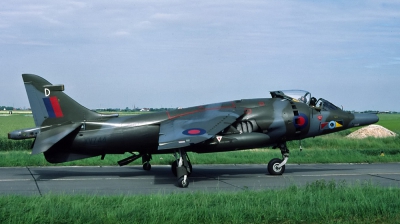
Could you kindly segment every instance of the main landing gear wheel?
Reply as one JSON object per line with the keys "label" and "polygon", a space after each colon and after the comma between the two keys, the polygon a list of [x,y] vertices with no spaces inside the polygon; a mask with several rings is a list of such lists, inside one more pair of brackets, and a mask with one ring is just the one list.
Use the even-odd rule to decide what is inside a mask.
{"label": "main landing gear wheel", "polygon": [[190,174],[192,170],[188,156],[184,150],[179,148],[178,152],[174,152],[175,158],[176,158],[175,163],[172,164],[172,170],[173,174],[177,176],[178,180],[177,185],[182,188],[184,188],[188,187],[189,183],[189,181],[188,177]]}
{"label": "main landing gear wheel", "polygon": [[[175,160],[171,165],[171,170],[174,176],[177,177],[177,169],[176,171],[177,165],[177,161]],[[190,176],[192,172],[192,164],[189,162],[188,161],[189,167],[190,172],[189,170],[188,175],[189,176]]]}
{"label": "main landing gear wheel", "polygon": [[143,170],[149,171],[150,169],[151,171],[151,164],[148,162],[147,162],[143,164]]}
{"label": "main landing gear wheel", "polygon": [[176,172],[177,165],[177,161],[175,160],[171,165],[171,170],[174,176],[177,177],[177,170]]}
{"label": "main landing gear wheel", "polygon": [[183,176],[179,178],[178,181],[178,186],[182,188],[187,188],[189,185],[189,181],[186,177],[185,179],[185,176]]}
{"label": "main landing gear wheel", "polygon": [[285,169],[285,165],[284,165],[280,167],[279,166],[283,161],[284,160],[277,158],[273,158],[268,164],[268,172],[272,175],[282,175],[284,173]]}

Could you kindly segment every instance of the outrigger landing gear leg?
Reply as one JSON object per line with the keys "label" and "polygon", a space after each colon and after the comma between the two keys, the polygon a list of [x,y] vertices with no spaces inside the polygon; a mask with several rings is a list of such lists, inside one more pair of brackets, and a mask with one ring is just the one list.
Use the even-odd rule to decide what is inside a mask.
{"label": "outrigger landing gear leg", "polygon": [[142,160],[143,168],[144,170],[149,171],[151,168],[150,159],[151,161],[152,157],[150,154],[143,154],[142,156]]}
{"label": "outrigger landing gear leg", "polygon": [[[179,149],[178,152],[175,153],[176,160],[172,165],[172,170],[174,174],[178,177],[178,186],[184,188],[188,187],[189,185],[189,181],[188,177],[191,172],[191,166],[189,160],[188,162],[188,157],[185,151],[181,149]],[[174,163],[176,162],[176,164],[174,167]],[[174,168],[176,168],[175,171],[174,173]]]}
{"label": "outrigger landing gear leg", "polygon": [[287,147],[286,142],[279,144],[279,147],[281,151],[283,159],[275,158],[271,160],[268,164],[268,172],[272,175],[281,175],[284,173],[285,169],[285,164],[287,163],[289,156],[289,150]]}

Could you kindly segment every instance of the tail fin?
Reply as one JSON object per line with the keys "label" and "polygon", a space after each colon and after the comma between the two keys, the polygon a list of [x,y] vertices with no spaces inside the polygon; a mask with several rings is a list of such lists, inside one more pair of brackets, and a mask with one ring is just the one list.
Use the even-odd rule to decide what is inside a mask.
{"label": "tail fin", "polygon": [[64,90],[64,85],[53,85],[46,80],[38,76],[31,74],[24,74],[22,75],[29,101],[32,111],[36,127],[50,126],[55,124],[72,123],[100,118],[102,115],[88,109],[79,104],[63,92]]}

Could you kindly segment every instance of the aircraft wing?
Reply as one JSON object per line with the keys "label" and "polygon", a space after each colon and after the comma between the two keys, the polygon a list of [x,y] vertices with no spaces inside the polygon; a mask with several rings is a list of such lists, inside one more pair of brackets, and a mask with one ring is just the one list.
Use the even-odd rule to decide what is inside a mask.
{"label": "aircraft wing", "polygon": [[229,109],[213,110],[203,111],[167,120],[160,124],[160,133],[158,150],[162,150],[169,149],[186,147],[195,144],[199,143],[211,138],[224,129],[236,121],[236,119],[244,113],[244,110],[236,108]]}

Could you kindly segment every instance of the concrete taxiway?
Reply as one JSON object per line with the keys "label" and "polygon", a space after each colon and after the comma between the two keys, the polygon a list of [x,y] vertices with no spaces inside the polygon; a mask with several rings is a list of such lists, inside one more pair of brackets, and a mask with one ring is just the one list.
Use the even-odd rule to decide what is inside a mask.
{"label": "concrete taxiway", "polygon": [[273,189],[284,188],[293,185],[302,186],[315,181],[323,179],[327,181],[344,181],[350,184],[367,181],[385,187],[400,187],[400,163],[391,163],[387,164],[328,164],[286,165],[286,170],[283,176],[272,176],[268,174],[266,165],[198,165],[194,164],[189,187],[185,189],[176,187],[177,178],[173,176],[170,166],[162,165],[153,165],[151,171],[144,171],[141,166],[111,167],[34,167],[0,168],[0,194],[31,195],[38,195],[51,193],[60,194],[93,194],[106,195],[159,193],[205,191],[227,191]]}

